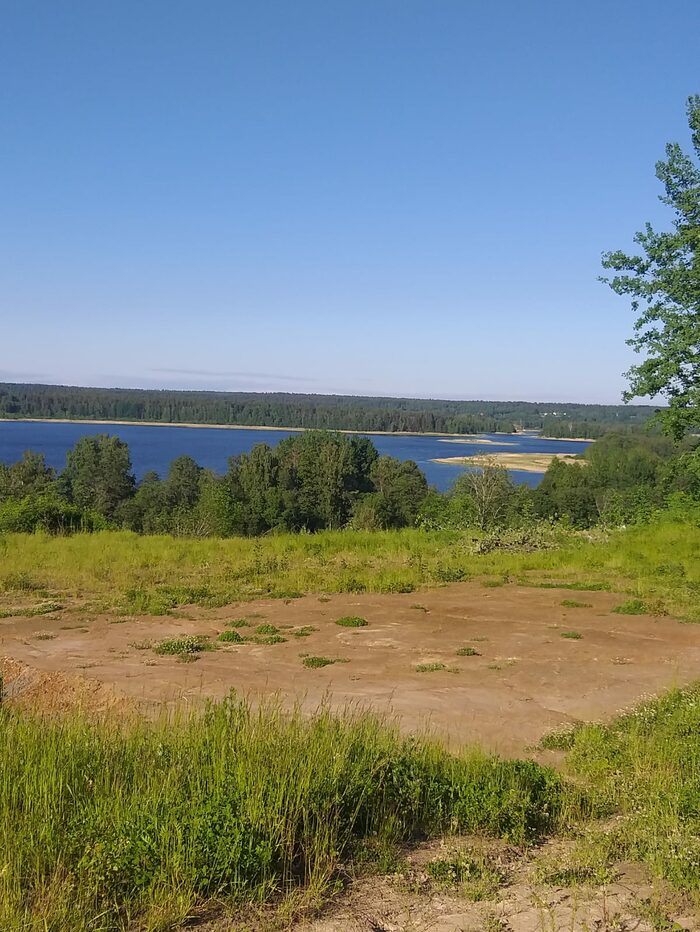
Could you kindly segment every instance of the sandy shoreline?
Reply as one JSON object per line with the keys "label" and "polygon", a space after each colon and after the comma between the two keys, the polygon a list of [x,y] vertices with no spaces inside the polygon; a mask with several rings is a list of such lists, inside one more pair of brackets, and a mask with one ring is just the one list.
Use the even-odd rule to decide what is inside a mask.
{"label": "sandy shoreline", "polygon": [[449,457],[433,459],[432,462],[448,465],[456,465],[478,467],[494,465],[509,469],[532,473],[544,473],[554,459],[570,461],[577,458],[576,454],[562,453],[495,453],[488,455],[476,455],[464,457]]}
{"label": "sandy shoreline", "polygon": [[[186,422],[171,422],[136,420],[120,420],[52,418],[14,418],[0,417],[0,423],[42,423],[87,424],[124,426],[172,427],[205,429],[304,432],[311,430],[322,430],[327,428],[288,427],[278,426],[225,424]],[[427,436],[451,438],[465,438],[471,435],[430,432],[331,429],[333,433],[386,436]],[[472,441],[464,440],[467,442],[497,443],[495,440]],[[504,436],[515,436],[513,433]]]}

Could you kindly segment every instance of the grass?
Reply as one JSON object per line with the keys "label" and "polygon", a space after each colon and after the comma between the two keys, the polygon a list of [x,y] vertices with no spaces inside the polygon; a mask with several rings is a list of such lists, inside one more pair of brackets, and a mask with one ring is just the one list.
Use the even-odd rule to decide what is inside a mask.
{"label": "grass", "polygon": [[165,639],[157,643],[153,649],[158,655],[181,655],[196,654],[205,651],[209,651],[214,649],[207,636],[203,635],[188,635],[180,637]]}
{"label": "grass", "polygon": [[365,627],[369,624],[364,618],[357,616],[344,616],[339,618],[335,622],[335,624],[341,626],[355,628]]}
{"label": "grass", "polygon": [[244,639],[236,629],[227,629],[219,634],[217,639],[222,642],[227,643],[244,643]]}
{"label": "grass", "polygon": [[589,835],[607,850],[609,859],[644,861],[658,874],[678,888],[694,895],[700,905],[700,684],[644,703],[607,726],[592,724],[578,726],[569,733],[566,771],[586,792],[591,815],[607,821],[599,830],[594,826]]}
{"label": "grass", "polygon": [[427,663],[421,663],[416,665],[415,672],[422,673],[446,671],[444,672],[456,673],[460,672],[458,667],[452,666],[448,666],[447,664],[440,662],[431,662]]}
{"label": "grass", "polygon": [[474,901],[479,901],[494,897],[505,880],[505,873],[496,860],[484,853],[468,850],[459,850],[433,859],[426,864],[425,869],[429,877],[437,884],[444,887],[458,887],[461,894]]}
{"label": "grass", "polygon": [[0,848],[0,927],[5,932],[89,932],[109,932],[129,926],[150,931],[172,929],[195,914],[201,919],[225,902],[234,906],[303,896],[314,901],[332,891],[340,866],[352,860],[365,841],[380,839],[385,846],[398,846],[451,830],[505,838],[520,845],[553,828],[561,804],[562,782],[552,771],[531,762],[506,761],[470,749],[456,756],[424,738],[403,738],[391,722],[367,713],[332,714],[323,707],[310,717],[269,703],[256,708],[232,699],[199,716],[119,725],[109,720],[90,722],[77,716],[42,720],[10,709],[0,712]]}
{"label": "grass", "polygon": [[648,614],[651,610],[644,601],[640,599],[631,599],[613,608],[612,611],[618,614],[635,615]]}
{"label": "grass", "polygon": [[[67,537],[9,534],[0,539],[0,588],[23,574],[33,581],[37,566],[41,566],[41,583],[55,600],[83,599],[88,592],[95,609],[134,614],[166,614],[181,605],[194,604],[213,607],[249,600],[313,592],[327,599],[333,592],[392,592],[403,587],[428,588],[455,581],[487,577],[515,579],[521,584],[578,591],[624,591],[628,597],[688,621],[700,621],[700,528],[695,523],[666,520],[613,532],[561,532],[559,548],[541,551],[472,553],[474,534],[454,531],[429,532],[416,529],[380,532],[344,530],[308,535],[281,534],[259,539],[190,539],[142,535],[113,531]],[[37,594],[27,589],[29,599]]]}
{"label": "grass", "polygon": [[565,599],[560,602],[562,607],[571,608],[591,608],[593,604],[571,599]]}
{"label": "grass", "polygon": [[569,631],[564,631],[560,633],[560,636],[565,639],[574,640],[580,640],[584,637],[580,632],[571,630]]}
{"label": "grass", "polygon": [[455,653],[459,656],[480,656],[480,654],[475,648],[468,646],[460,648]]}
{"label": "grass", "polygon": [[313,669],[320,668],[337,663],[342,661],[337,658],[334,659],[323,656],[307,655],[303,657],[302,663],[305,667]]}

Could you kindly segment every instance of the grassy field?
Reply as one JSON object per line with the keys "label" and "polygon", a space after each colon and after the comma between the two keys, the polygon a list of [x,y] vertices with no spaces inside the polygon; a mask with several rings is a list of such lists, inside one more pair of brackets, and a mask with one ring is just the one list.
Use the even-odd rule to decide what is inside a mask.
{"label": "grassy field", "polygon": [[0,587],[5,589],[4,603],[10,605],[20,592],[40,603],[42,599],[86,599],[89,608],[158,615],[182,604],[221,605],[235,601],[265,597],[293,598],[306,592],[405,592],[477,577],[494,586],[514,581],[532,585],[566,584],[575,588],[605,588],[629,594],[654,612],[667,613],[691,621],[700,621],[700,527],[693,523],[668,520],[620,531],[580,533],[553,530],[535,535],[550,549],[494,549],[487,553],[473,534],[414,530],[387,532],[338,531],[307,535],[286,534],[257,539],[190,539],[140,536],[126,532],[107,532],[60,538],[41,535],[7,535],[0,539]]}
{"label": "grassy field", "polygon": [[[604,883],[620,860],[637,860],[700,904],[700,688],[688,688],[648,702],[607,726],[591,724],[547,737],[545,744],[565,755],[558,772],[530,761],[507,761],[470,749],[454,756],[432,740],[403,737],[393,723],[357,709],[339,715],[321,707],[314,716],[283,712],[273,703],[255,709],[233,698],[203,715],[150,722],[64,717],[45,720],[0,704],[0,928],[5,932],[164,930],[235,905],[273,904],[286,914],[316,904],[332,893],[348,864],[387,867],[403,845],[446,834],[467,833],[505,839],[521,847],[549,835],[576,839],[563,860],[539,866],[552,883]],[[114,532],[61,538],[15,535],[0,540],[0,581],[3,615],[40,613],[44,604],[137,613],[160,613],[186,603],[213,605],[268,595],[287,599],[308,591],[408,591],[474,577],[493,587],[513,582],[536,586],[567,585],[575,593],[601,587],[626,593],[620,612],[658,611],[700,622],[700,529],[694,523],[666,520],[653,525],[591,536],[560,532],[550,550],[491,550],[469,535],[415,531],[384,533],[341,532],[247,540],[188,540]]]}
{"label": "grassy field", "polygon": [[550,740],[569,749],[563,777],[531,761],[504,761],[470,749],[455,757],[428,740],[404,739],[391,723],[357,710],[338,716],[321,709],[313,717],[283,713],[272,704],[254,710],[236,699],[211,708],[207,716],[153,724],[89,722],[77,717],[48,721],[0,709],[0,923],[4,932],[62,932],[66,930],[164,930],[227,908],[273,903],[286,914],[317,905],[335,889],[343,868],[355,862],[378,870],[392,865],[402,846],[426,838],[461,832],[504,839],[520,847],[557,832],[578,839],[563,860],[538,865],[544,878],[558,885],[607,882],[621,859],[642,860],[699,905],[700,757],[700,691],[691,688],[649,703],[608,727],[591,725]]}

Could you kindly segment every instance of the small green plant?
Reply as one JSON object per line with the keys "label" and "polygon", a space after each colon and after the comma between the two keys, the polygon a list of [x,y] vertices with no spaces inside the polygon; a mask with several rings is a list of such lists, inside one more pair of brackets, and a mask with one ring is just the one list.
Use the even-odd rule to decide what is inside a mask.
{"label": "small green plant", "polygon": [[36,580],[28,572],[10,573],[3,581],[2,587],[6,592],[15,591],[24,592],[39,591],[45,589],[44,585]]}
{"label": "small green plant", "polygon": [[257,626],[255,630],[256,634],[263,635],[274,635],[279,633],[279,628],[271,624],[265,623]]}
{"label": "small green plant", "polygon": [[480,656],[479,652],[475,648],[468,646],[460,648],[455,652],[459,656]]}
{"label": "small green plant", "polygon": [[35,617],[53,613],[61,610],[64,607],[59,603],[51,601],[47,601],[37,606],[22,608],[14,608],[7,610],[0,611],[0,618],[23,617]]}
{"label": "small green plant", "polygon": [[560,633],[561,637],[565,639],[575,640],[579,640],[583,638],[583,636],[580,632],[574,631],[564,631]]}
{"label": "small green plant", "polygon": [[250,621],[245,618],[235,619],[225,621],[225,626],[231,628],[235,628],[250,627],[251,624]]}
{"label": "small green plant", "polygon": [[441,662],[431,662],[429,663],[421,663],[416,665],[415,671],[421,673],[446,671],[444,672],[456,673],[460,672],[458,667],[453,666],[449,666]]}
{"label": "small green plant", "polygon": [[646,614],[649,613],[649,607],[642,599],[631,599],[613,608],[612,611],[617,614],[636,615]]}
{"label": "small green plant", "polygon": [[317,627],[310,625],[306,625],[292,631],[293,636],[297,638],[305,638],[318,631]]}
{"label": "small green plant", "polygon": [[491,898],[495,895],[505,879],[505,874],[492,858],[479,854],[459,850],[445,857],[437,857],[426,865],[426,872],[434,882],[442,886],[460,886],[462,894],[475,901],[479,901]]}
{"label": "small green plant", "polygon": [[571,608],[591,608],[593,604],[571,599],[565,599],[560,602],[562,607]]}
{"label": "small green plant", "polygon": [[336,625],[355,628],[364,627],[368,625],[368,622],[364,618],[357,616],[343,616],[335,621]]}
{"label": "small green plant", "polygon": [[337,663],[342,661],[337,658],[334,659],[322,656],[316,656],[312,655],[303,657],[302,663],[305,667],[313,669],[320,668]]}
{"label": "small green plant", "polygon": [[239,644],[244,642],[243,638],[237,630],[233,629],[229,629],[222,632],[218,636],[218,641],[226,643],[237,643]]}
{"label": "small green plant", "polygon": [[194,654],[214,649],[207,636],[203,635],[188,635],[183,637],[166,639],[159,642],[154,648],[155,653],[162,655],[171,655]]}
{"label": "small green plant", "polygon": [[130,642],[129,646],[137,650],[148,650],[152,648],[153,644],[151,640],[145,639],[147,640],[136,641]]}
{"label": "small green plant", "polygon": [[48,632],[41,632],[34,635],[34,639],[39,640],[50,640],[55,638],[58,636],[54,633]]}
{"label": "small green plant", "polygon": [[284,636],[277,634],[256,634],[243,639],[245,643],[252,643],[258,645],[272,645],[284,643],[288,640]]}

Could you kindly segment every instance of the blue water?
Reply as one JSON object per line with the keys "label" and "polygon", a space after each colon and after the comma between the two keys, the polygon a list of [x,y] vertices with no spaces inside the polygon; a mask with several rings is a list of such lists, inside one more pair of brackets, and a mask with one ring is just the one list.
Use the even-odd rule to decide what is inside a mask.
{"label": "blue water", "polygon": [[[30,449],[43,454],[50,465],[59,470],[63,468],[67,451],[81,436],[107,433],[118,436],[129,444],[135,475],[139,478],[150,469],[164,476],[170,462],[179,455],[188,454],[202,466],[221,473],[226,472],[228,457],[249,451],[256,443],[267,443],[272,447],[295,432],[271,430],[233,429],[138,425],[115,425],[12,421],[0,423],[0,462],[11,463],[19,459],[24,451]],[[532,434],[510,435],[484,434],[479,437],[495,442],[487,445],[474,443],[468,439],[451,442],[454,438],[419,435],[369,435],[379,452],[404,460],[413,459],[424,472],[429,483],[442,491],[448,490],[465,467],[433,463],[432,458],[506,452],[547,452],[580,453],[587,447],[587,442],[543,440]],[[515,482],[536,486],[541,479],[541,475],[514,470],[510,474]]]}

